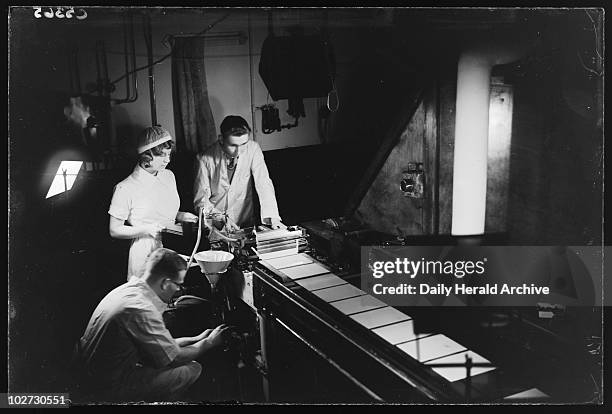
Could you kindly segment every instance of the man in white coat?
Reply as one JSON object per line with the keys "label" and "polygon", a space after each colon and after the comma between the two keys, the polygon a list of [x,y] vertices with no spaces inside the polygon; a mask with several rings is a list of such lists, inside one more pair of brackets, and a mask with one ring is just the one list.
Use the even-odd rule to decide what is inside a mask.
{"label": "man in white coat", "polygon": [[229,115],[221,123],[219,140],[197,157],[194,187],[194,205],[198,213],[202,207],[206,217],[214,217],[215,224],[221,221],[229,231],[257,224],[254,214],[252,187],[253,181],[260,203],[260,222],[274,229],[286,227],[282,224],[278,210],[273,183],[270,178],[260,145],[250,138],[251,129],[244,118],[234,115]]}

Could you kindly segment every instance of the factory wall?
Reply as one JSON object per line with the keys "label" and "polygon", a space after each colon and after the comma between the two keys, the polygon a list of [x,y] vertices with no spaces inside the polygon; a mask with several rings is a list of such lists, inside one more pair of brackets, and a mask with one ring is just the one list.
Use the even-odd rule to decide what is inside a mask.
{"label": "factory wall", "polygon": [[[603,181],[602,78],[583,62],[590,56],[595,57],[588,62],[597,62],[598,44],[587,15],[580,10],[562,16],[550,16],[536,26],[543,29],[529,49],[530,57],[515,64],[495,67],[491,85],[487,204],[485,227],[487,233],[501,233],[508,242],[527,244],[600,244],[603,219],[602,197]],[[373,229],[397,235],[450,234],[452,214],[453,159],[456,87],[456,61],[451,60],[461,49],[461,44],[450,39],[439,52],[451,58],[444,61],[436,60],[441,66],[418,109],[396,136],[388,138],[397,142],[377,172],[356,209],[358,217]],[[410,162],[423,162],[425,166],[425,192],[423,200],[406,197],[400,190],[400,181]],[[434,113],[437,122],[427,122],[427,113]],[[493,153],[491,148],[499,148],[500,142],[504,147],[502,153]],[[395,122],[402,121],[402,114],[395,113]]]}
{"label": "factory wall", "polygon": [[[248,12],[230,11],[228,17],[213,27],[210,33],[239,33],[243,36],[206,40],[205,62],[210,101],[217,131],[222,118],[229,114],[239,114],[254,125],[254,139],[259,142],[264,151],[292,147],[318,144],[325,140],[318,132],[318,107],[325,104],[325,97],[304,99],[306,117],[299,120],[300,126],[265,135],[261,130],[261,112],[256,107],[273,102],[258,72],[261,47],[267,35],[267,13],[255,9]],[[77,49],[77,60],[83,90],[91,90],[95,85],[98,70],[95,50],[96,42],[102,41],[106,52],[109,79],[114,81],[125,74],[124,38],[121,9],[92,9],[89,13],[89,20],[74,22],[42,20],[32,22],[31,10],[22,10],[13,18],[16,36],[31,42],[21,74],[28,79],[29,90],[69,91],[69,66],[68,53],[73,44]],[[172,11],[171,17],[162,11],[151,13],[153,60],[158,60],[171,52],[165,36],[198,33],[227,14],[227,10],[205,9],[182,9]],[[142,128],[151,124],[148,70],[138,71],[138,101],[113,106],[113,118],[120,147],[124,150],[131,145],[135,134]],[[156,111],[158,122],[174,134],[174,122],[170,57],[154,66]],[[346,79],[355,53],[359,53],[360,48],[353,45],[347,47],[344,42],[352,42],[355,33],[359,29],[348,27],[331,34],[337,55],[338,87],[343,110]],[[134,27],[137,67],[147,66],[147,59],[142,14],[134,13]],[[295,12],[287,11],[272,16],[276,36],[288,35],[286,28],[301,23]],[[276,101],[283,125],[293,123],[294,119],[287,114],[287,100]],[[112,94],[113,100],[126,97],[125,81],[121,80]],[[305,32],[313,35],[319,28],[306,23]],[[26,26],[33,31],[29,34],[18,32]]]}
{"label": "factory wall", "polygon": [[[572,105],[588,105],[594,97],[593,89],[586,87],[581,90],[582,95],[589,98],[577,100],[564,98],[568,86],[561,85],[558,73],[545,79],[526,78],[518,81],[515,88],[515,117],[513,121],[513,138],[510,159],[510,195],[508,209],[508,220],[509,230],[518,240],[525,239],[540,244],[598,244],[602,242],[603,208],[602,204],[603,178],[603,131],[598,125],[597,117],[578,113]],[[575,88],[579,78],[573,80]]]}

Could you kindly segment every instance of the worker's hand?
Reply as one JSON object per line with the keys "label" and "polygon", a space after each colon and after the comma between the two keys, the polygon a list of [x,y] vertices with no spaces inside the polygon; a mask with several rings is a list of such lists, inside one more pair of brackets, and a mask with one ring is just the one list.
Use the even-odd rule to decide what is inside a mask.
{"label": "worker's hand", "polygon": [[203,219],[200,225],[201,225],[202,230],[206,233],[203,234],[207,234],[211,232],[212,232],[214,224],[212,219]]}
{"label": "worker's hand", "polygon": [[211,222],[213,227],[218,230],[221,231],[225,227],[226,219],[225,221],[225,217],[222,213],[218,213],[213,215],[212,214]]}
{"label": "worker's hand", "polygon": [[206,329],[196,337],[198,341],[208,337],[213,330],[214,329]]}
{"label": "worker's hand", "polygon": [[143,226],[143,231],[144,235],[149,236],[156,238],[158,237],[161,232],[164,228],[164,226],[154,223],[156,224],[147,224]]}
{"label": "worker's hand", "polygon": [[213,347],[215,347],[223,344],[226,338],[230,331],[230,327],[224,324],[222,324],[213,329],[206,338],[207,342]]}
{"label": "worker's hand", "polygon": [[279,218],[267,218],[264,220],[266,223],[270,223],[267,225],[272,229],[285,229],[286,227],[281,221]]}
{"label": "worker's hand", "polygon": [[239,231],[240,229],[240,227],[236,224],[228,217],[227,216],[225,223],[225,228],[228,232],[232,232]]}
{"label": "worker's hand", "polygon": [[213,216],[212,224],[215,228],[220,231],[229,232],[233,232],[241,229],[240,227],[233,222],[227,215],[223,214],[217,214]]}
{"label": "worker's hand", "polygon": [[176,216],[176,220],[180,222],[185,222],[196,223],[198,220],[198,216],[189,212],[183,212],[179,211]]}

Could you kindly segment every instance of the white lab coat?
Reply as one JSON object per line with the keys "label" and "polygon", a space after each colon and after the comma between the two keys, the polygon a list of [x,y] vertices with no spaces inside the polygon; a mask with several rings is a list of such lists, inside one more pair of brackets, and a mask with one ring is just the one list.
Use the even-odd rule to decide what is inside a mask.
{"label": "white lab coat", "polygon": [[243,152],[238,158],[236,168],[231,184],[228,176],[227,159],[219,142],[212,145],[196,158],[196,175],[194,185],[194,205],[197,211],[203,207],[205,214],[216,213],[228,214],[229,219],[241,227],[254,225],[254,215],[252,185],[253,180],[260,203],[260,214],[262,222],[264,218],[275,218],[280,220],[274,188],[259,144],[249,139]]}
{"label": "white lab coat", "polygon": [[[170,223],[174,223],[180,206],[180,200],[174,175],[170,170],[160,170],[156,177],[137,165],[128,177],[116,185],[108,212],[112,216],[125,221],[134,226],[149,224],[155,224],[166,225]],[[146,259],[150,252],[162,246],[161,235],[156,238],[149,236],[144,236],[132,239],[129,253],[127,278],[141,275]]]}

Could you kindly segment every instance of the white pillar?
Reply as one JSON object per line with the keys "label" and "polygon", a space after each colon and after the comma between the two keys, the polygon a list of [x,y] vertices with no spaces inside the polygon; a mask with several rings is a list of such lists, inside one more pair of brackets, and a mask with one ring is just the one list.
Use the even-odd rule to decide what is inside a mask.
{"label": "white pillar", "polygon": [[489,91],[491,65],[486,57],[476,53],[467,53],[460,57],[458,67],[456,109],[453,178],[453,194],[451,235],[475,235],[484,233],[485,217],[487,173]]}
{"label": "white pillar", "polygon": [[484,233],[486,206],[487,166],[490,90],[490,74],[494,65],[509,63],[519,58],[523,53],[522,47],[516,44],[509,47],[491,43],[464,52],[460,57],[458,64],[456,108],[453,177],[453,195],[451,235],[479,235]]}

